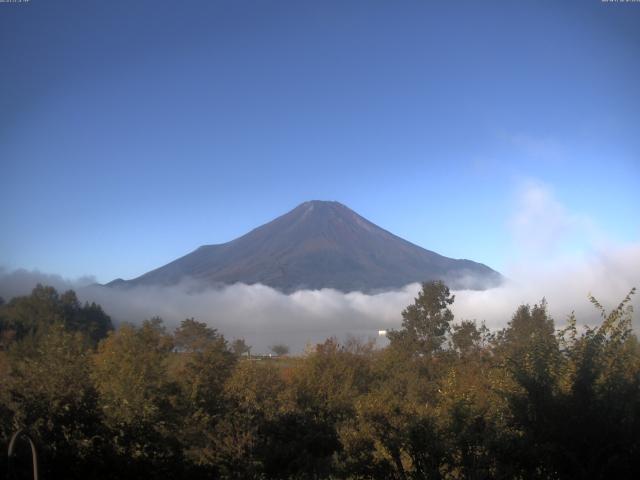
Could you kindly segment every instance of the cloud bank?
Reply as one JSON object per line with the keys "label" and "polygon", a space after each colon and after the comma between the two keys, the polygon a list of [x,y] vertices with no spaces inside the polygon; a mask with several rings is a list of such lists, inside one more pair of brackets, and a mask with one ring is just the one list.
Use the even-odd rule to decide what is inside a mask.
{"label": "cloud bank", "polygon": [[30,271],[25,269],[20,269],[9,271],[0,265],[0,296],[6,300],[13,297],[28,294],[38,284],[53,286],[59,291],[63,291],[71,289],[78,289],[96,283],[95,276],[85,276],[75,279],[66,279],[59,275],[45,273],[35,270]]}
{"label": "cloud bank", "polygon": [[[81,301],[94,301],[102,305],[115,321],[137,323],[154,316],[161,316],[169,328],[176,327],[183,318],[194,317],[216,328],[229,338],[245,338],[256,352],[267,352],[269,346],[278,343],[287,343],[295,353],[302,351],[307,342],[317,343],[330,336],[344,338],[350,335],[363,338],[376,337],[378,329],[398,328],[401,323],[401,311],[414,300],[420,288],[418,284],[409,285],[400,290],[369,295],[359,292],[344,293],[329,289],[300,291],[287,295],[266,286],[237,284],[219,289],[204,288],[187,281],[172,287],[139,287],[123,290],[94,286],[78,286],[78,282],[36,272],[19,271],[0,275],[0,296],[7,298],[17,294],[26,294],[37,282],[51,284],[59,289],[76,288]],[[588,293],[594,294],[605,307],[613,309],[632,287],[640,284],[640,245],[629,245],[558,264],[510,272],[510,280],[500,287],[482,291],[461,290],[452,292],[457,296],[453,308],[457,320],[475,319],[494,329],[502,328],[510,319],[517,306],[523,303],[536,303],[545,296],[557,325],[561,325],[571,311],[575,311],[580,323],[594,324],[598,322],[598,314],[587,298]],[[640,307],[639,298],[635,296],[634,305],[637,312]]]}

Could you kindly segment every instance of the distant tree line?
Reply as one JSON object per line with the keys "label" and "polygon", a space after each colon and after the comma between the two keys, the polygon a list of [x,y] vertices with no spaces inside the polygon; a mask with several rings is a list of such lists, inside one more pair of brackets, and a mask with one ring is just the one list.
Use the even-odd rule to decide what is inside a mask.
{"label": "distant tree line", "polygon": [[[572,315],[565,328],[557,331],[544,303],[519,306],[505,328],[495,333],[473,321],[455,322],[450,307],[455,300],[444,283],[425,283],[415,302],[402,312],[402,328],[389,332],[389,347],[377,350],[371,342],[327,340],[305,356],[289,356],[267,361],[251,361],[245,342],[229,343],[219,332],[191,318],[171,333],[157,317],[136,326],[125,323],[116,329],[98,304],[80,304],[72,291],[60,294],[50,287],[37,286],[30,295],[0,303],[0,472],[7,472],[6,445],[13,431],[25,427],[40,448],[42,478],[51,479],[175,479],[609,479],[640,478],[640,346],[633,330],[629,295],[610,313],[592,299],[603,320],[598,326],[581,329]],[[31,478],[26,447],[16,460],[17,478]]]}

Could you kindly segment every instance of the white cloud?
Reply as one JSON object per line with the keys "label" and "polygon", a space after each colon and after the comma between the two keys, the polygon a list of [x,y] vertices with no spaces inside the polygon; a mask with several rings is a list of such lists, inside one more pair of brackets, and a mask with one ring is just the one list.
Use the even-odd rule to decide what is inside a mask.
{"label": "white cloud", "polygon": [[162,317],[171,329],[185,318],[194,317],[218,329],[229,338],[243,337],[254,346],[254,351],[266,351],[273,343],[286,343],[295,351],[302,351],[308,341],[316,343],[334,335],[342,339],[350,335],[366,338],[377,335],[379,329],[397,328],[400,324],[400,313],[405,306],[412,302],[419,289],[419,285],[411,285],[401,290],[370,295],[358,292],[344,293],[332,289],[314,290],[303,290],[287,295],[263,285],[250,285],[238,284],[218,289],[194,289],[192,283],[186,282],[172,287],[136,287],[124,290],[93,287],[78,290],[81,298],[98,302],[118,321],[130,321],[136,323],[156,315]]}
{"label": "white cloud", "polygon": [[[603,250],[595,250],[576,257],[553,263],[536,264],[523,262],[506,274],[510,279],[501,287],[483,291],[461,291],[456,294],[455,311],[457,318],[474,318],[480,320],[486,320],[489,327],[496,328],[502,327],[513,313],[518,305],[525,303],[536,303],[545,297],[548,302],[550,311],[558,326],[563,324],[569,314],[575,310],[579,323],[592,324],[599,321],[599,315],[588,299],[588,294],[592,294],[609,310],[615,307],[633,287],[640,287],[640,243],[620,246],[610,246]],[[636,311],[640,308],[640,297],[636,295],[632,302]],[[636,316],[636,328],[640,325]]]}
{"label": "white cloud", "polygon": [[517,196],[513,213],[509,223],[510,229],[515,245],[515,252],[517,257],[521,261],[532,256],[539,256],[555,262],[558,254],[566,255],[567,251],[576,250],[576,248],[593,248],[593,244],[598,241],[599,236],[593,221],[585,214],[570,212],[554,195],[550,188],[540,182],[528,181],[521,188]]}

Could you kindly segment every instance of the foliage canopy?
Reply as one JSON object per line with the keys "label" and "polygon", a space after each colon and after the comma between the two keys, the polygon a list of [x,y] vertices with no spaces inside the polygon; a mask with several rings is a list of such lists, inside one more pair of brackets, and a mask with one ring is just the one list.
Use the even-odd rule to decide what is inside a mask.
{"label": "foliage canopy", "polygon": [[[113,331],[109,317],[96,305],[80,305],[73,291],[61,295],[50,287],[38,286],[29,296],[14,298],[0,305],[0,444],[18,428],[28,428],[41,448],[42,467],[47,478],[88,478],[357,479],[530,479],[640,478],[640,345],[632,327],[631,293],[609,313],[591,297],[602,323],[581,328],[572,314],[563,329],[557,330],[544,302],[519,306],[504,329],[493,332],[471,320],[456,321],[450,308],[455,299],[443,282],[425,283],[416,300],[402,312],[402,328],[389,334],[390,346],[382,349],[353,338],[343,343],[332,337],[305,355],[268,359],[242,355],[250,349],[243,341],[230,344],[218,331],[194,319],[186,319],[171,333],[157,317],[137,326],[125,323]],[[0,471],[6,471],[5,456],[0,457]]]}

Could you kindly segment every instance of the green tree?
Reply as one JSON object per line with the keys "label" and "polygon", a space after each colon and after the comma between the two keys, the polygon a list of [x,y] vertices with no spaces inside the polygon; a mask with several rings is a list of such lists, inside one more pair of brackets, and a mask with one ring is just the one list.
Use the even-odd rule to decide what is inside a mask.
{"label": "green tree", "polygon": [[65,324],[69,329],[85,333],[95,345],[109,333],[113,328],[112,323],[110,318],[103,310],[101,306],[93,302],[90,303],[86,302],[82,305],[78,300],[76,294],[73,290],[69,290],[60,295],[60,302],[63,313]]}
{"label": "green tree", "polygon": [[38,284],[29,296],[14,297],[3,307],[2,324],[0,327],[4,332],[12,331],[12,338],[19,340],[29,335],[35,335],[38,329],[44,329],[53,324],[58,323],[64,324],[64,317],[62,307],[58,293],[53,287],[48,287]]}
{"label": "green tree", "polygon": [[499,368],[505,373],[500,388],[501,393],[507,401],[509,421],[505,426],[500,444],[509,448],[500,448],[501,462],[515,462],[521,470],[521,474],[539,478],[546,478],[552,476],[554,471],[552,458],[556,447],[552,438],[551,432],[562,424],[562,413],[557,408],[561,393],[561,378],[563,363],[555,331],[553,319],[548,315],[545,299],[533,306],[521,305],[516,311],[507,327],[497,334],[495,351]]}
{"label": "green tree", "polygon": [[407,307],[402,313],[402,329],[389,331],[388,336],[392,348],[399,348],[414,354],[430,355],[441,350],[442,346],[446,340],[446,336],[450,330],[450,325],[454,317],[449,307],[454,302],[455,296],[450,295],[449,289],[441,280],[422,284],[422,288],[413,304]]}
{"label": "green tree", "polygon": [[6,346],[10,341],[19,340],[30,335],[35,335],[38,331],[56,323],[60,323],[70,330],[83,332],[95,344],[107,334],[113,328],[110,317],[106,315],[100,306],[94,303],[81,305],[74,291],[70,290],[60,295],[53,287],[45,286],[39,284],[33,289],[31,294],[27,296],[15,297],[7,304],[0,307],[0,341]]}
{"label": "green tree", "polygon": [[451,341],[452,345],[459,354],[464,357],[480,351],[490,342],[492,336],[488,328],[483,323],[479,328],[475,321],[464,320],[459,324],[452,326]]}
{"label": "green tree", "polygon": [[591,301],[601,314],[602,322],[600,326],[587,328],[578,334],[575,318],[571,317],[568,327],[561,332],[560,340],[567,363],[564,378],[565,386],[563,400],[556,408],[562,412],[561,423],[553,433],[555,448],[554,466],[564,478],[637,478],[640,474],[640,434],[640,346],[632,330],[633,309],[631,303],[632,290],[615,309],[608,313],[595,298],[591,297]]}

